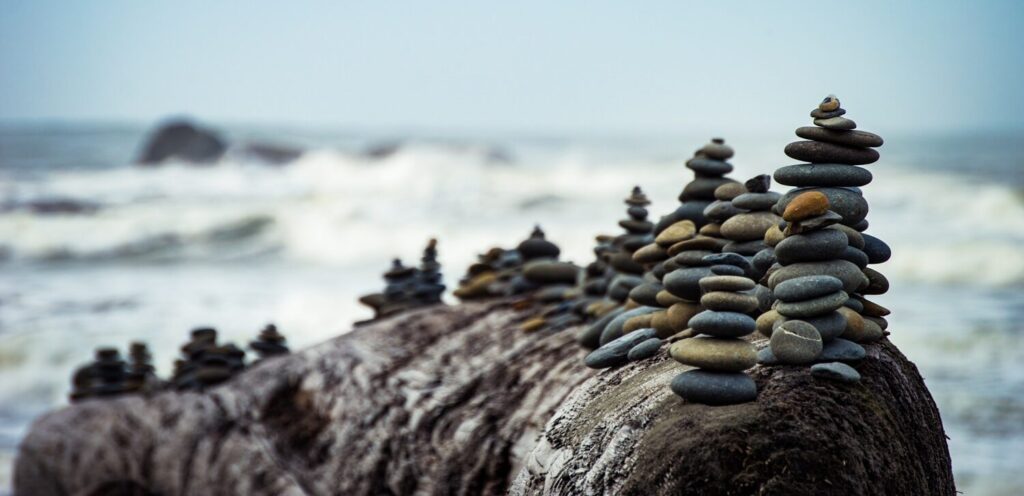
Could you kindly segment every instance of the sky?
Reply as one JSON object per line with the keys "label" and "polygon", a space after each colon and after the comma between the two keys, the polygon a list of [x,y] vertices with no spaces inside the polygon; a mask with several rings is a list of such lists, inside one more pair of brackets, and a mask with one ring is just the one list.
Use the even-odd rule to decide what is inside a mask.
{"label": "sky", "polygon": [[688,132],[708,128],[754,131],[804,116],[827,93],[837,93],[852,118],[884,123],[887,130],[1024,130],[1024,101],[1017,93],[1024,85],[1024,1],[686,2],[523,1],[511,2],[374,2],[108,1],[0,0],[0,121],[83,120],[148,122],[169,115],[187,114],[201,119],[250,123],[572,132]]}

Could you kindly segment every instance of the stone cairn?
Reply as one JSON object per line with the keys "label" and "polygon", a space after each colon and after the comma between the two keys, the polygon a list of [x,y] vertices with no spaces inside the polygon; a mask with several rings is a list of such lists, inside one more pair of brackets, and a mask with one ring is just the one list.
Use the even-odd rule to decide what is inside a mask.
{"label": "stone cairn", "polygon": [[267,324],[261,331],[256,340],[251,341],[249,347],[256,352],[260,360],[270,357],[289,353],[289,349],[286,343],[286,339],[278,330],[275,324]]}
{"label": "stone cairn", "polygon": [[392,261],[392,266],[384,275],[385,287],[383,292],[364,295],[358,301],[374,310],[374,318],[356,323],[360,325],[393,315],[412,308],[439,303],[445,287],[442,283],[441,267],[437,260],[437,239],[430,239],[424,251],[419,268],[405,266],[398,257]]}
{"label": "stone cairn", "polygon": [[[855,130],[856,124],[846,117],[838,99],[830,94],[811,113],[815,126],[797,128],[796,135],[807,140],[786,145],[785,152],[791,158],[808,162],[779,168],[775,173],[776,182],[796,187],[781,198],[773,209],[782,213],[785,223],[765,235],[766,245],[774,245],[770,256],[776,260],[765,277],[777,300],[773,309],[759,317],[759,331],[771,337],[771,347],[760,352],[760,362],[768,364],[777,363],[800,364],[819,362],[811,367],[813,375],[853,382],[859,380],[859,374],[846,363],[855,363],[864,357],[864,350],[857,342],[871,342],[883,337],[884,320],[878,320],[888,311],[858,295],[864,292],[879,293],[888,290],[888,281],[876,271],[866,268],[869,261],[884,262],[889,256],[889,248],[875,237],[867,238],[860,232],[867,228],[868,205],[859,188],[871,182],[872,174],[860,166],[874,163],[880,155],[874,149],[884,143],[876,134]],[[807,358],[816,347],[813,327],[823,347],[816,357]],[[793,356],[798,345],[807,348],[798,356]],[[862,312],[871,316],[872,320],[862,317]]]}
{"label": "stone cairn", "polygon": [[153,391],[161,388],[162,384],[155,372],[155,368],[152,363],[152,356],[146,344],[141,342],[131,342],[129,349],[128,382],[135,390],[146,392]]}
{"label": "stone cairn", "polygon": [[574,298],[579,293],[574,289],[581,283],[582,268],[570,262],[559,261],[560,250],[557,245],[545,239],[545,234],[538,225],[529,238],[518,245],[516,250],[523,259],[522,273],[512,277],[512,294],[531,293],[530,300],[544,304],[536,316],[523,322],[520,327],[527,332],[533,332],[544,329],[561,329],[582,322],[582,317],[574,312],[575,304]]}
{"label": "stone cairn", "polygon": [[[735,275],[734,266],[726,264],[724,269],[718,264],[710,269],[712,274],[698,280],[701,292],[700,304],[706,309],[689,320],[689,326],[699,336],[677,341],[670,347],[670,355],[679,363],[697,368],[681,372],[671,381],[671,390],[688,401],[711,405],[726,405],[754,401],[757,396],[757,387],[752,378],[742,371],[756,365],[756,352],[753,344],[741,338],[755,331],[755,320],[749,314],[758,308],[758,299],[750,293],[755,287],[754,281],[742,275]],[[726,258],[713,255],[705,257],[711,263],[727,261],[748,265],[741,255],[725,254]]]}
{"label": "stone cairn", "polygon": [[453,292],[454,296],[464,301],[486,298],[505,296],[509,278],[522,266],[522,258],[518,251],[495,247],[482,254],[478,255],[478,260],[469,267],[466,273],[459,281],[459,285]]}
{"label": "stone cairn", "polygon": [[171,381],[175,388],[181,390],[200,390],[225,381],[243,369],[245,352],[231,343],[221,345],[217,344],[217,331],[212,328],[199,328],[191,331],[191,340],[180,348],[184,357],[175,361],[174,373]]}
{"label": "stone cairn", "polygon": [[129,393],[137,390],[133,381],[129,380],[129,370],[127,365],[116,348],[102,347],[95,350],[95,358],[93,362],[80,368],[73,374],[72,382],[73,388],[68,398],[73,402],[89,398],[105,397]]}
{"label": "stone cairn", "polygon": [[[702,258],[719,250],[728,242],[714,236],[696,233],[709,223],[704,213],[716,199],[716,190],[735,188],[735,181],[724,176],[734,168],[727,161],[735,152],[719,138],[699,150],[686,164],[695,174],[695,179],[686,185],[679,197],[681,204],[674,212],[662,217],[655,229],[654,240],[633,252],[633,261],[647,269],[641,283],[629,292],[630,306],[620,308],[608,313],[585,330],[579,339],[581,345],[594,350],[584,362],[593,369],[620,365],[632,360],[639,360],[655,355],[666,340],[680,339],[679,334],[686,331],[689,319],[700,311],[698,280],[711,272]],[[708,233],[717,235],[717,229],[711,228]]]}

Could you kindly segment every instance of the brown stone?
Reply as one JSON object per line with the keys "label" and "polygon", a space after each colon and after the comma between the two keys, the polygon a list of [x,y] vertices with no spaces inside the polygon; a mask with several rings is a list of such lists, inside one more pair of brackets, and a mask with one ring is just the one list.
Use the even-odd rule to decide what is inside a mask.
{"label": "brown stone", "polygon": [[634,252],[632,256],[634,262],[644,265],[651,264],[655,264],[660,261],[667,259],[668,255],[666,249],[662,246],[656,243],[653,243],[642,247]]}
{"label": "brown stone", "polygon": [[700,301],[701,305],[710,310],[721,311],[727,311],[743,313],[748,313],[752,312],[758,308],[758,301],[755,296],[736,292],[718,291],[714,291],[703,294]]}
{"label": "brown stone", "polygon": [[844,306],[836,310],[846,318],[846,327],[841,336],[846,339],[857,342],[861,341],[865,338],[864,325],[864,319],[857,312],[850,308]]}
{"label": "brown stone", "polygon": [[776,225],[781,221],[780,217],[768,211],[759,211],[739,214],[730,218],[723,223],[721,230],[722,235],[730,240],[739,241],[750,241],[763,239],[766,231],[774,225]]}
{"label": "brown stone", "polygon": [[690,220],[681,220],[671,225],[661,232],[655,239],[656,243],[664,247],[668,247],[680,242],[691,238],[695,236],[697,229],[694,223]]}
{"label": "brown stone", "polygon": [[828,199],[823,193],[816,191],[809,191],[795,197],[787,206],[783,214],[783,219],[789,222],[797,222],[823,214],[829,210],[829,203]]}
{"label": "brown stone", "polygon": [[674,256],[684,251],[693,250],[704,250],[719,251],[728,241],[723,239],[700,235],[696,237],[676,243],[669,247],[667,252],[669,256]]}
{"label": "brown stone", "polygon": [[770,338],[773,332],[774,323],[778,320],[785,318],[775,310],[773,309],[763,313],[757,318],[755,323],[757,331],[764,336]]}
{"label": "brown stone", "polygon": [[650,326],[656,330],[658,338],[665,338],[674,334],[676,331],[672,326],[668,316],[667,310],[651,313]]}
{"label": "brown stone", "polygon": [[651,323],[653,314],[636,315],[624,322],[622,329],[623,334],[638,330],[652,327]]}
{"label": "brown stone", "polygon": [[771,227],[765,232],[764,241],[767,246],[774,247],[785,238],[784,234],[777,224]]}
{"label": "brown stone", "polygon": [[863,310],[861,313],[866,316],[877,317],[884,317],[892,313],[887,308],[863,298],[858,298],[864,306]]}
{"label": "brown stone", "polygon": [[662,290],[657,293],[655,298],[659,305],[667,308],[673,305],[673,304],[683,302],[684,300],[672,294],[666,290]]}
{"label": "brown stone", "polygon": [[748,192],[743,184],[736,182],[732,182],[721,185],[714,190],[714,195],[717,200],[730,201],[736,197]]}
{"label": "brown stone", "polygon": [[698,303],[682,302],[671,305],[668,310],[668,315],[671,327],[677,331],[681,331],[687,328],[689,320],[695,315],[703,310],[703,309]]}
{"label": "brown stone", "polygon": [[715,223],[709,223],[700,228],[699,234],[706,236],[717,237],[721,237],[721,224]]}
{"label": "brown stone", "polygon": [[521,330],[525,332],[534,332],[541,329],[545,326],[546,322],[545,318],[539,317],[534,317],[523,322],[520,326]]}

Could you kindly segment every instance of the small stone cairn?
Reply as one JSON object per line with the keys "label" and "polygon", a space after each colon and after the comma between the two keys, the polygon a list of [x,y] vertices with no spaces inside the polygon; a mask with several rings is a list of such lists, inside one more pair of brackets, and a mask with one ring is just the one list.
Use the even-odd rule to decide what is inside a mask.
{"label": "small stone cairn", "polygon": [[278,330],[275,324],[267,324],[261,331],[257,338],[248,345],[258,356],[259,361],[271,357],[290,353],[286,343],[286,339]]}
{"label": "small stone cairn", "polygon": [[244,360],[245,352],[233,344],[217,344],[217,331],[212,328],[199,328],[192,331],[190,341],[181,347],[183,357],[175,362],[174,374],[171,381],[175,388],[181,390],[200,390],[224,382],[244,368]]}
{"label": "small stone cairn", "polygon": [[129,371],[127,365],[116,348],[102,347],[95,350],[95,357],[93,362],[77,369],[72,378],[73,389],[68,398],[73,402],[91,398],[106,397],[128,393],[138,390],[129,379]]}

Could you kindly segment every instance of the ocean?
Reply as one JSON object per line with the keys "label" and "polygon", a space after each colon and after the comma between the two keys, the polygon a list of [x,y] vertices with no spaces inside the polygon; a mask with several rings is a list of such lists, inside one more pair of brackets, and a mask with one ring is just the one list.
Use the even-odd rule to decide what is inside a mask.
{"label": "ocean", "polygon": [[[540,223],[568,260],[588,264],[596,233],[617,233],[626,208],[622,201],[636,184],[653,200],[652,219],[675,209],[677,195],[693,174],[682,163],[712,136],[557,136],[523,133],[498,134],[213,125],[235,143],[257,140],[303,147],[305,151],[296,161],[279,166],[261,163],[234,148],[215,166],[172,164],[146,168],[131,164],[150,126],[129,124],[0,124],[0,493],[10,492],[12,463],[19,443],[35,415],[66,404],[72,370],[90,359],[94,347],[142,340],[151,346],[159,374],[166,376],[191,327],[215,326],[224,339],[244,345],[268,322],[275,322],[293,348],[311,345],[351,329],[351,324],[372,314],[355,302],[359,294],[378,291],[392,256],[414,264],[428,239],[437,236],[446,284],[451,288],[478,254],[493,246],[512,247]],[[939,406],[947,432],[958,489],[969,495],[1017,495],[1024,491],[1024,307],[1024,133],[905,135],[876,131],[887,139],[879,163],[869,166],[876,179],[863,190],[871,206],[869,232],[891,244],[893,259],[877,268],[890,278],[892,290],[876,300],[891,309],[890,338],[920,369]],[[791,131],[724,137],[736,150],[734,179],[745,179],[794,162],[781,153]]]}

